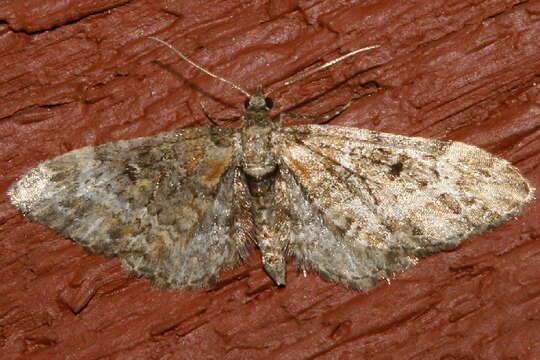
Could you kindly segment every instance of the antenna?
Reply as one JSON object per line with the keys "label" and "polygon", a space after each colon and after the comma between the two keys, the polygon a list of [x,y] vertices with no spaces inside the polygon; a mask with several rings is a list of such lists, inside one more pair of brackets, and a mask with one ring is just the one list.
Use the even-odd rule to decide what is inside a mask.
{"label": "antenna", "polygon": [[[380,45],[374,45],[352,51],[340,57],[325,63],[324,64],[278,86],[270,90],[263,95],[267,97],[273,92],[278,89],[285,87],[308,77],[317,72],[333,65],[349,57],[365,51],[380,47]],[[226,83],[241,92],[249,98],[253,96],[238,85],[209,71],[192,61],[173,46],[167,42],[156,37],[150,36],[148,38],[158,42],[167,47],[177,54],[180,57],[191,65],[207,74],[208,75],[221,81]]]}
{"label": "antenna", "polygon": [[322,65],[286,82],[277,87],[274,88],[265,93],[266,97],[276,90],[287,86],[304,79],[319,71],[331,66],[349,57],[365,51],[380,47],[380,45],[374,45],[352,51],[340,57],[325,63]]}
{"label": "antenna", "polygon": [[231,81],[221,77],[205,69],[194,62],[187,57],[170,44],[158,38],[150,36],[148,38],[158,42],[167,47],[177,54],[180,57],[191,65],[207,74],[208,75],[224,82],[241,92],[248,97],[252,97],[249,93],[241,87]]}

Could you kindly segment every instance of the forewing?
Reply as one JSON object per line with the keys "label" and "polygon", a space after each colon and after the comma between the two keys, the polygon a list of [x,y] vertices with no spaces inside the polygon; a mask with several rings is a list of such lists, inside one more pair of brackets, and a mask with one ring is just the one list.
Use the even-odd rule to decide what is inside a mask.
{"label": "forewing", "polygon": [[366,288],[378,279],[390,277],[392,273],[415,263],[415,259],[440,250],[452,248],[473,233],[480,233],[516,215],[526,203],[532,199],[534,190],[518,170],[507,162],[476,147],[457,142],[399,136],[346,127],[306,125],[283,128],[274,140],[291,180],[291,210],[310,220],[303,223],[298,220],[292,233],[289,248],[302,267],[314,269],[328,278],[354,288]]}
{"label": "forewing", "polygon": [[127,267],[140,275],[146,276],[161,285],[177,288],[196,288],[215,282],[221,270],[234,265],[246,254],[246,247],[252,227],[243,178],[235,163],[234,131],[226,128],[202,127],[169,132],[147,137],[113,142],[94,147],[87,147],[73,151],[44,162],[30,171],[13,184],[8,193],[15,205],[32,219],[75,241],[93,252],[119,256]]}

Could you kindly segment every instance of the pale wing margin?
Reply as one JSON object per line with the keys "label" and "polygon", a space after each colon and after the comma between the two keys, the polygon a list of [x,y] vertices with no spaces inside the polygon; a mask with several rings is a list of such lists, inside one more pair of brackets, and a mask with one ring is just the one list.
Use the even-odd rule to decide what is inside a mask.
{"label": "pale wing margin", "polygon": [[247,254],[247,243],[251,235],[252,225],[246,198],[247,192],[243,178],[236,164],[235,135],[232,129],[213,127],[201,127],[168,132],[141,138],[111,142],[98,146],[81,148],[44,162],[27,173],[10,188],[8,193],[15,205],[32,219],[75,241],[93,252],[119,256],[126,267],[139,275],[144,275],[160,285],[176,288],[197,288],[216,282],[220,271],[233,266]]}
{"label": "pale wing margin", "polygon": [[[389,277],[395,272],[415,263],[416,259],[437,251],[454,247],[473,233],[481,233],[496,225],[513,217],[533,198],[534,189],[516,168],[503,159],[498,158],[476,147],[458,142],[400,136],[361,129],[333,126],[302,125],[283,128],[274,138],[283,163],[291,179],[292,211],[300,211],[313,219],[310,224],[297,225],[291,232],[289,248],[302,267],[316,270],[324,276],[352,288],[368,288],[376,280]],[[306,229],[318,228],[305,237]]]}

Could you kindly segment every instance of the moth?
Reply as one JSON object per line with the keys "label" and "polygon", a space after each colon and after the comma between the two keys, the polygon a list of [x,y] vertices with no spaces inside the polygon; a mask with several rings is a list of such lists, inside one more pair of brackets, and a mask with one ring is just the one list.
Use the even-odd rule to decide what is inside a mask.
{"label": "moth", "polygon": [[[206,126],[182,129],[134,139],[116,141],[75,150],[41,163],[12,184],[8,191],[12,203],[30,218],[75,241],[91,252],[120,257],[125,267],[137,275],[147,277],[160,286],[181,289],[203,288],[218,281],[220,272],[235,266],[256,247],[261,252],[264,269],[278,286],[286,285],[287,258],[292,256],[300,270],[316,272],[326,279],[353,289],[365,289],[416,263],[418,259],[439,251],[453,248],[471,235],[483,232],[517,215],[533,197],[534,189],[518,170],[506,161],[476,147],[459,142],[403,136],[349,127],[322,125],[283,126],[271,118],[272,101],[259,85],[253,95],[235,84],[214,74],[194,63],[169,44],[157,38],[151,38],[170,48],[190,64],[247,95],[240,127]],[[354,54],[378,47],[374,46],[357,50],[325,64],[282,85],[288,85]]]}

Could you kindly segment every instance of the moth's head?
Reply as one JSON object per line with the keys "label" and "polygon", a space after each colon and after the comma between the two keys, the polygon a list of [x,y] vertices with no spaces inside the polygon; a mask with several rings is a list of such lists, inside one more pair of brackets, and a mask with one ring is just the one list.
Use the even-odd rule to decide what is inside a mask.
{"label": "moth's head", "polygon": [[255,94],[247,98],[244,105],[246,110],[255,111],[270,111],[273,106],[272,100],[263,93],[262,86],[257,86]]}

